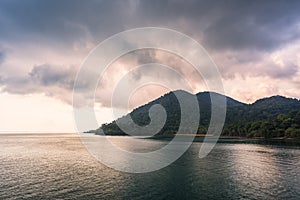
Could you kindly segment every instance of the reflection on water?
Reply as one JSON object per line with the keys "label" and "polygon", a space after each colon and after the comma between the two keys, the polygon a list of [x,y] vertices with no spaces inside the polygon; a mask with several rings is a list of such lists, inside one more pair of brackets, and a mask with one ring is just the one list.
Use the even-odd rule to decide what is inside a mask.
{"label": "reflection on water", "polygon": [[[113,199],[246,199],[298,199],[300,195],[299,183],[300,179],[300,147],[293,147],[250,144],[217,144],[213,151],[203,159],[197,158],[201,143],[194,143],[190,148],[181,158],[171,165],[161,170],[145,174],[129,174],[116,171],[105,166],[93,158],[82,145],[77,135],[30,135],[0,136],[0,146],[1,150],[0,157],[1,168],[0,173],[0,199],[41,198],[86,199],[90,198]],[[112,137],[114,144],[129,151],[145,152],[165,145],[167,141],[147,140],[138,140],[126,137]],[[113,158],[117,156],[103,149],[104,153],[108,154]]]}
{"label": "reflection on water", "polygon": [[[289,186],[284,183],[288,180],[293,189],[293,187],[297,187],[298,182],[294,182],[292,177],[300,177],[294,171],[290,171],[287,167],[296,163],[294,159],[299,159],[299,157],[292,157],[293,154],[286,152],[292,156],[287,159],[283,156],[279,156],[279,154],[283,155],[285,150],[281,151],[277,148],[273,148],[262,146],[257,146],[234,145],[232,148],[234,152],[240,152],[233,155],[234,166],[232,168],[232,178],[238,182],[237,189],[245,194],[245,196],[249,196],[253,194],[258,199],[262,199],[266,197],[273,198],[271,199],[280,198],[285,199],[285,194],[289,192]],[[277,165],[277,162],[282,162],[282,164]]]}

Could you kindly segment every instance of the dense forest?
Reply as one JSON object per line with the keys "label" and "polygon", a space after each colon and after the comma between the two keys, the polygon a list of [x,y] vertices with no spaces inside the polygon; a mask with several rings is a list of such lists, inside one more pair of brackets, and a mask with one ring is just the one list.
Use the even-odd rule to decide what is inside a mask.
{"label": "dense forest", "polygon": [[[288,98],[281,96],[272,96],[274,97],[265,98],[258,100],[252,104],[246,104],[235,100],[229,97],[226,97],[227,103],[227,113],[222,135],[230,136],[251,137],[257,137],[272,138],[277,137],[296,138],[300,138],[300,101],[296,99]],[[104,124],[98,129],[90,132],[99,133],[100,128],[102,129],[106,135],[126,135],[117,125],[117,121],[121,122],[130,116],[137,125],[144,126],[150,123],[149,110],[153,105],[158,104],[162,105],[165,109],[167,116],[166,122],[161,130],[156,135],[176,134],[180,125],[181,111],[176,95],[184,95],[187,101],[192,94],[180,90],[168,93],[159,98],[133,110],[131,113],[112,122],[107,124]],[[209,92],[203,92],[196,94],[200,110],[200,120],[197,134],[206,134],[210,122],[211,102],[210,95],[220,96],[220,94]]]}
{"label": "dense forest", "polygon": [[272,138],[277,137],[296,138],[300,138],[300,110],[295,110],[285,114],[278,114],[276,119],[264,119],[247,122],[225,124],[222,135],[234,136],[249,137],[257,137]]}

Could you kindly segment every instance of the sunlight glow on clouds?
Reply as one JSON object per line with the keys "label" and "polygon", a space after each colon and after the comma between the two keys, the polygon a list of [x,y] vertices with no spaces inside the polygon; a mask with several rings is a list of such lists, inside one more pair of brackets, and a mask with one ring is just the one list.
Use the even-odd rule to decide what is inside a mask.
{"label": "sunlight glow on clouds", "polygon": [[[7,1],[0,1],[0,96],[1,102],[0,131],[65,131],[69,132],[74,131],[72,119],[71,105],[72,99],[72,87],[77,71],[84,59],[95,46],[108,37],[119,32],[136,27],[155,26],[174,29],[184,33],[194,38],[205,47],[219,68],[227,95],[245,102],[252,102],[259,98],[278,94],[296,98],[300,98],[300,27],[299,1],[225,1],[138,1],[86,1],[46,1],[30,0],[23,2],[13,0]],[[171,66],[191,80],[192,92],[196,93],[207,89],[201,78],[182,60],[165,52],[148,50],[144,51],[134,52],[121,58],[111,65],[96,92],[96,108],[99,124],[114,119],[109,110],[110,104],[109,97],[116,81],[134,67],[138,65],[150,62],[155,62]],[[130,104],[131,109],[163,94],[166,90],[153,87],[148,87],[135,92]],[[179,88],[181,83],[177,77],[167,73],[160,77],[160,71],[154,68],[137,71],[131,75],[132,81],[136,82],[153,76],[167,80]],[[88,73],[86,81],[82,83],[82,99],[93,98],[85,95],[85,91],[90,90]]]}

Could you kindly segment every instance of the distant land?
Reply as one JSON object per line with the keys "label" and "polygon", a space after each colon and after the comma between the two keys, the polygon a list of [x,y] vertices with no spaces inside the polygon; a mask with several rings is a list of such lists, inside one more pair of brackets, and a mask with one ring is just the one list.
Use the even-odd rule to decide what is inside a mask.
{"label": "distant land", "polygon": [[[224,127],[222,132],[222,136],[232,136],[252,138],[300,138],[300,102],[298,99],[282,97],[278,95],[260,99],[251,104],[247,104],[226,96],[227,104],[227,112]],[[150,123],[149,110],[153,105],[158,104],[162,105],[165,109],[167,114],[167,120],[163,127],[155,136],[159,136],[176,134],[179,126],[181,113],[179,103],[175,95],[176,94],[182,94],[186,96],[193,95],[183,90],[178,90],[168,93],[146,104],[135,109],[127,115],[122,117],[117,120],[122,120],[130,115],[137,125],[144,126]],[[206,132],[210,121],[211,109],[211,100],[210,95],[221,95],[221,94],[210,92],[201,92],[196,94],[200,110],[200,119],[197,134],[214,134]],[[103,130],[106,135],[127,135],[117,125],[116,120],[114,122],[104,124],[98,129],[89,131],[87,132],[99,134],[100,128]]]}

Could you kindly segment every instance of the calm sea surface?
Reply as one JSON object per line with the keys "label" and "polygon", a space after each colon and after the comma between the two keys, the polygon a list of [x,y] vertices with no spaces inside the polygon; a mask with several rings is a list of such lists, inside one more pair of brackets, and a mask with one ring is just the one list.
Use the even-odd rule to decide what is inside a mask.
{"label": "calm sea surface", "polygon": [[[231,144],[225,143],[217,144],[212,152],[205,158],[199,160],[198,155],[201,143],[194,143],[186,153],[178,160],[166,168],[154,172],[143,174],[131,174],[116,171],[103,165],[90,155],[81,143],[78,135],[68,134],[42,135],[0,135],[0,199],[18,199],[22,198],[35,199],[148,199],[300,199],[300,147],[250,144]],[[147,151],[151,145],[155,148],[165,145],[168,141],[150,140],[140,140],[143,144],[137,148],[142,151]],[[129,146],[134,152],[134,147],[130,146],[136,139],[125,137],[115,137],[111,139],[121,146]]]}

